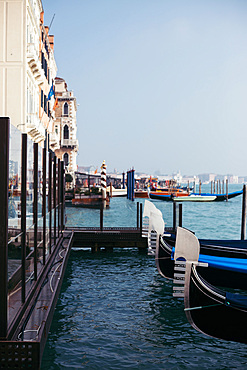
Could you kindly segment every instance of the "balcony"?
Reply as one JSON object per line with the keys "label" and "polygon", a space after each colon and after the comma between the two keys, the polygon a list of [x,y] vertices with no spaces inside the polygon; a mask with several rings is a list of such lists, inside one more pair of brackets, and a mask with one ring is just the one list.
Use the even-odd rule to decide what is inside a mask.
{"label": "balcony", "polygon": [[39,54],[36,48],[34,43],[29,43],[27,46],[27,58],[28,64],[38,84],[38,85],[42,85],[45,83],[46,79],[44,72],[44,71],[42,68],[41,63],[39,59]]}
{"label": "balcony", "polygon": [[78,148],[79,144],[78,146],[78,140],[76,139],[62,139],[61,142],[61,147],[65,147]]}
{"label": "balcony", "polygon": [[35,142],[40,142],[44,140],[45,140],[46,135],[45,133],[45,129],[38,117],[36,113],[28,113],[27,116],[27,132]]}
{"label": "balcony", "polygon": [[53,132],[49,133],[49,145],[53,151],[59,149],[60,147],[59,141],[59,137],[57,133],[56,132]]}

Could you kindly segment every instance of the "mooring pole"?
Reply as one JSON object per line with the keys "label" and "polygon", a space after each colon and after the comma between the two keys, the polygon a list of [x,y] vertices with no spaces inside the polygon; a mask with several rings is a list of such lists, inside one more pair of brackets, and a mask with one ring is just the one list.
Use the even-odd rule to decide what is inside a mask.
{"label": "mooring pole", "polygon": [[143,204],[141,202],[140,205],[140,214],[139,212],[140,218],[140,235],[142,235],[142,223],[143,225],[142,211]]}
{"label": "mooring pole", "polygon": [[242,216],[241,233],[241,240],[245,240],[246,234],[246,185],[243,185],[243,190],[242,207]]}
{"label": "mooring pole", "polygon": [[182,205],[180,202],[179,207],[179,226],[182,227]]}
{"label": "mooring pole", "polygon": [[103,210],[104,208],[103,201],[100,207],[100,231],[103,231]]}
{"label": "mooring pole", "polygon": [[139,227],[139,202],[137,202],[137,230]]}
{"label": "mooring pole", "polygon": [[226,179],[226,201],[228,201],[228,179]]}
{"label": "mooring pole", "polygon": [[176,228],[176,210],[177,210],[176,206],[176,202],[173,202],[173,229],[175,232]]}
{"label": "mooring pole", "polygon": [[7,335],[8,311],[8,210],[8,196],[9,174],[9,139],[10,119],[6,117],[0,119],[0,159],[1,157],[0,166],[1,179],[0,182],[0,195],[1,193],[0,202],[0,282],[1,286],[0,293],[0,338],[4,339]]}

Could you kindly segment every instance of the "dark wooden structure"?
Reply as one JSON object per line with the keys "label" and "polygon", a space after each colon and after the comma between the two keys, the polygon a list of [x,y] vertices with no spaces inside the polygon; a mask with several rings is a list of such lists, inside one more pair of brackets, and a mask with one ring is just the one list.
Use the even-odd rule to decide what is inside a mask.
{"label": "dark wooden structure", "polygon": [[[65,181],[64,164],[46,147],[42,148],[36,143],[31,142],[26,134],[22,134],[10,124],[9,118],[0,118],[0,216],[0,365],[0,369],[39,369],[43,353],[70,253],[71,247],[90,247],[95,252],[102,248],[109,249],[116,247],[130,247],[147,248],[147,239],[142,237],[142,204],[137,204],[137,228],[103,228],[103,207],[100,213],[100,228],[65,229]],[[11,273],[7,270],[13,265],[9,252],[11,248],[18,257],[18,265]],[[10,217],[9,207],[10,203],[15,204],[18,212],[16,218]],[[10,156],[11,150],[15,151],[15,156],[18,166]]]}

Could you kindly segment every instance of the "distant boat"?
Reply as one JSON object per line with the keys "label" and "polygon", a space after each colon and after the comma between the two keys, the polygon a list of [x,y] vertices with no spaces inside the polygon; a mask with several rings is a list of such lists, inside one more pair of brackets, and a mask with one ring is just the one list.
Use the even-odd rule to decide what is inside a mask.
{"label": "distant boat", "polygon": [[173,188],[175,187],[171,188],[164,189],[158,190],[160,189],[150,191],[149,193],[149,197],[152,199],[162,200],[167,201],[171,201],[175,198],[188,197],[190,193],[190,189],[188,192],[187,188]]}
{"label": "distant boat", "polygon": [[135,199],[136,198],[147,198],[149,197],[148,192],[148,190],[144,190],[136,189],[134,192]]}
{"label": "distant boat", "polygon": [[123,197],[127,196],[127,188],[123,189],[119,188],[121,189],[114,188],[113,186],[108,186],[106,189],[106,190],[109,195],[109,196],[114,197]]}
{"label": "distant boat", "polygon": [[238,191],[227,194],[220,194],[200,193],[202,194],[196,193],[186,194],[182,193],[177,195],[173,193],[169,195],[169,194],[161,194],[154,192],[156,193],[150,192],[150,194],[149,195],[151,199],[163,200],[164,201],[187,202],[200,202],[225,201],[225,200],[233,198],[242,194],[243,190],[239,191]]}

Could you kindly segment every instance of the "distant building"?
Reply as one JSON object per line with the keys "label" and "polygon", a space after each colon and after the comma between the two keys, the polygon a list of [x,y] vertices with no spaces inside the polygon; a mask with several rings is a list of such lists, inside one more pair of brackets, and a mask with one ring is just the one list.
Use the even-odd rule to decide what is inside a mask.
{"label": "distant building", "polygon": [[211,173],[205,173],[203,174],[199,174],[198,177],[201,181],[203,183],[208,183],[212,181],[215,181],[216,177],[216,175]]}
{"label": "distant building", "polygon": [[77,138],[77,125],[76,116],[77,106],[76,99],[73,94],[73,91],[68,91],[66,83],[64,79],[60,78],[55,78],[55,96],[56,100],[55,119],[54,126],[55,130],[55,134],[58,135],[59,140],[60,144],[60,148],[55,150],[55,154],[59,159],[64,161],[65,167],[66,172],[72,174],[73,177],[76,170],[77,172],[77,156],[79,144]]}

